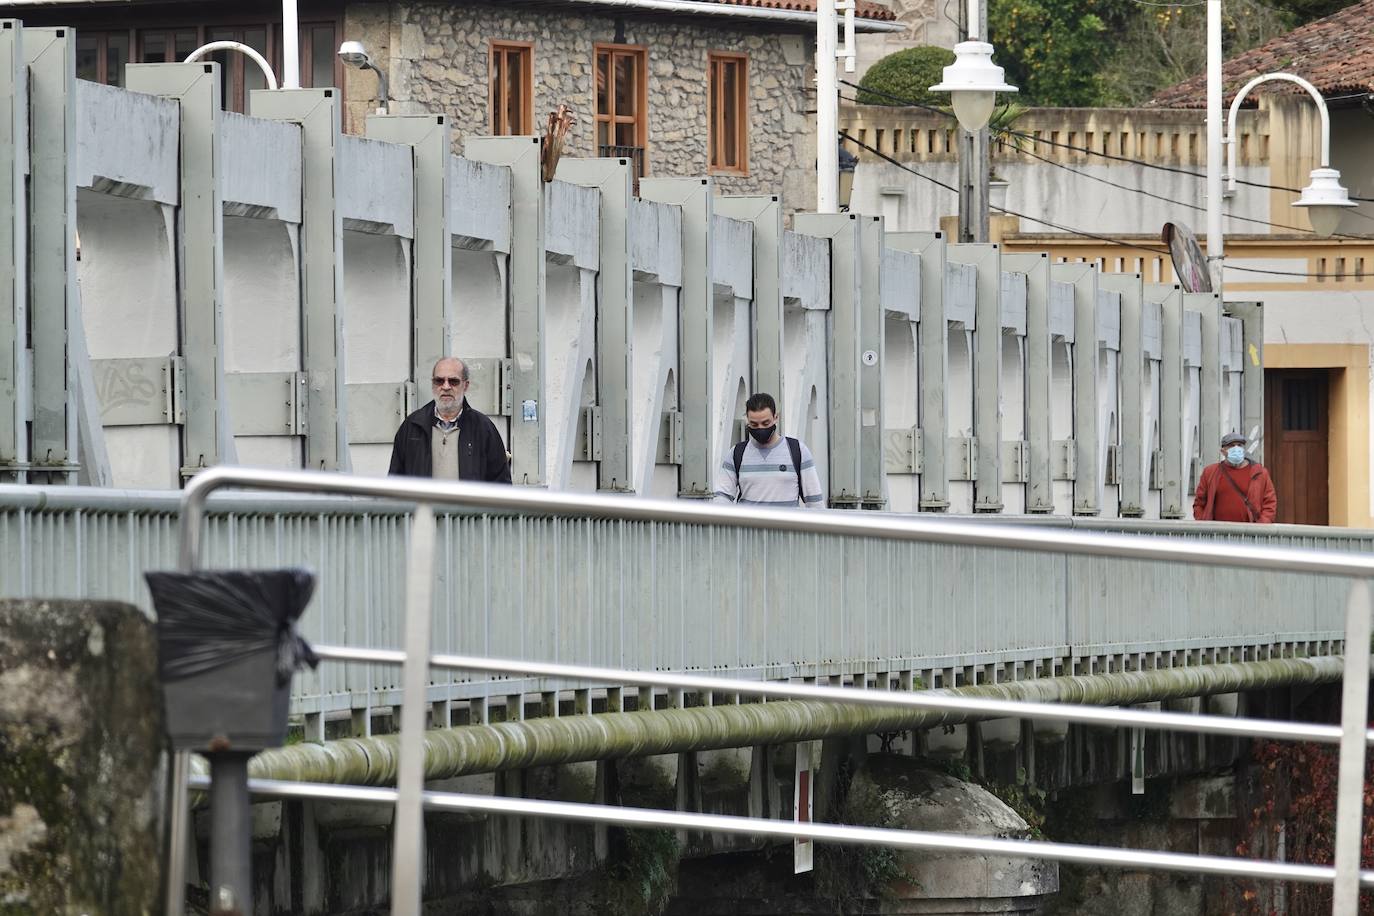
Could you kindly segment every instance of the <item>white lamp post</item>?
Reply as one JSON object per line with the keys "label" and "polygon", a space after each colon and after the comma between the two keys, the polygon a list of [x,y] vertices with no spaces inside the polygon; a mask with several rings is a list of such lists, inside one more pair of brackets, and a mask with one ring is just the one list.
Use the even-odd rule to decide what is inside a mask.
{"label": "white lamp post", "polygon": [[377,75],[379,82],[379,106],[377,110],[377,114],[387,114],[389,110],[389,85],[385,72],[374,64],[364,46],[360,41],[344,41],[337,52],[341,60],[350,65],[365,70],[370,69]]}
{"label": "white lamp post", "polygon": [[191,63],[199,60],[207,54],[222,50],[232,50],[243,54],[255,63],[263,73],[268,89],[275,91],[278,87],[277,78],[268,63],[261,54],[250,46],[236,41],[222,40],[208,43],[194,50],[184,59],[183,63]]}
{"label": "white lamp post", "polygon": [[1298,76],[1281,72],[1264,74],[1253,79],[1242,88],[1231,103],[1227,121],[1227,196],[1234,194],[1237,184],[1236,140],[1238,111],[1245,97],[1256,87],[1266,81],[1287,81],[1299,85],[1313,98],[1319,109],[1321,124],[1321,147],[1319,167],[1310,172],[1310,184],[1302,189],[1301,196],[1294,206],[1305,208],[1314,232],[1327,238],[1334,233],[1345,210],[1355,207],[1356,203],[1349,199],[1347,190],[1340,184],[1340,172],[1329,165],[1330,130],[1329,115],[1324,98],[1310,82]]}
{"label": "white lamp post", "polygon": [[992,62],[993,46],[979,39],[980,21],[978,0],[969,0],[968,39],[955,45],[956,62],[944,69],[942,82],[929,88],[934,92],[950,92],[952,108],[961,126],[970,133],[977,133],[989,124],[998,92],[1018,92],[1017,88],[1006,83],[1003,69]]}

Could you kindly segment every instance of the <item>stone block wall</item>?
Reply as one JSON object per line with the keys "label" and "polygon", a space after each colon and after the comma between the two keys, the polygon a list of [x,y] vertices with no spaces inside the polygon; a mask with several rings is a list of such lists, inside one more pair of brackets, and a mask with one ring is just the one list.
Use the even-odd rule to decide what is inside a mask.
{"label": "stone block wall", "polygon": [[[489,48],[493,39],[533,43],[533,120],[537,132],[560,103],[570,104],[576,119],[566,145],[566,156],[594,156],[594,50],[597,43],[640,45],[649,51],[647,174],[662,177],[707,175],[708,54],[713,51],[742,52],[749,56],[749,174],[717,176],[721,194],[781,194],[788,212],[814,207],[814,138],[810,118],[813,63],[811,44],[802,32],[768,31],[742,20],[542,9],[523,4],[487,3],[353,2],[346,7],[345,36],[362,40],[391,77],[392,110],[399,113],[443,112],[452,116],[455,152],[461,153],[464,137],[489,134]],[[373,73],[349,70],[345,79],[348,129],[361,133],[367,112],[375,108],[376,80]]]}
{"label": "stone block wall", "polygon": [[156,677],[156,646],[152,625],[138,608],[110,601],[0,601],[0,912],[18,914],[97,913],[107,916],[143,916],[157,910],[163,860],[158,836],[163,739],[161,694]]}

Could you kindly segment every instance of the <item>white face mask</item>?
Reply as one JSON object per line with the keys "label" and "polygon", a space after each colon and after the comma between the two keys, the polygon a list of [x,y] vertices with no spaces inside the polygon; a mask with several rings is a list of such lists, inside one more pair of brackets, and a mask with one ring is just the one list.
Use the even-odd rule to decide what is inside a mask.
{"label": "white face mask", "polygon": [[1240,466],[1245,460],[1245,450],[1243,446],[1238,444],[1227,447],[1226,454],[1226,461],[1233,466]]}

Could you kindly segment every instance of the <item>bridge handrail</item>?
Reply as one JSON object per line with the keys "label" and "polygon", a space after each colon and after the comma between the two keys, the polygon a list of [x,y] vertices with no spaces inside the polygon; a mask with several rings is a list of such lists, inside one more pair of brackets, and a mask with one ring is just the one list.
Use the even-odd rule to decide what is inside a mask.
{"label": "bridge handrail", "polygon": [[682,522],[721,527],[773,529],[801,533],[868,536],[878,538],[1140,560],[1153,560],[1354,577],[1374,577],[1374,556],[1289,548],[1210,543],[1201,551],[1196,541],[1174,538],[1143,538],[1054,527],[1032,527],[865,512],[770,509],[684,500],[655,500],[485,484],[440,482],[419,478],[373,478],[307,471],[283,471],[227,467],[210,468],[193,478],[182,492],[181,567],[189,571],[198,565],[201,532],[209,494],[226,487],[378,497],[417,503],[464,506],[495,511],[516,510],[543,514],[647,522]]}
{"label": "bridge handrail", "polygon": [[[423,696],[434,658],[429,651],[436,529],[433,505],[461,505],[477,509],[610,519],[766,529],[825,535],[843,535],[1135,560],[1153,560],[1351,577],[1347,606],[1334,865],[1330,872],[1334,913],[1354,912],[1361,884],[1360,857],[1370,652],[1349,650],[1370,645],[1371,607],[1368,579],[1374,572],[1374,555],[1209,542],[1204,550],[1196,539],[1145,537],[1050,527],[997,525],[914,517],[893,518],[875,513],[774,510],[681,501],[660,501],[409,478],[367,478],[324,473],[220,467],[201,472],[182,493],[179,562],[185,572],[198,568],[208,496],[226,487],[386,498],[414,502],[404,630],[405,650],[394,658],[403,665],[403,697]],[[402,704],[395,799],[392,914],[419,912],[424,857],[422,812],[428,803],[471,808],[477,803],[458,795],[425,793],[423,782],[424,704],[407,700]],[[189,760],[182,754],[175,768],[168,882],[170,911],[176,916],[183,896]],[[246,893],[251,887],[246,853],[239,838],[223,837],[217,826],[212,832],[214,866]],[[247,766],[211,761],[216,798],[247,801]],[[658,823],[729,830],[729,825],[688,824],[689,815],[662,812]],[[524,813],[557,816],[554,802],[530,806]],[[929,848],[951,848],[949,838],[933,842],[927,837],[912,840]],[[1155,867],[1171,867],[1156,853],[1133,853],[1131,858],[1156,857]],[[584,811],[579,816],[613,820],[615,815],[602,811]],[[1098,850],[1099,862],[1122,855]],[[1197,861],[1188,866],[1195,870],[1219,865]],[[779,691],[803,693],[807,688],[777,686]],[[1024,704],[1015,704],[1027,715],[1042,714]],[[481,659],[463,658],[462,664],[481,665]],[[335,658],[350,654],[350,650],[334,650]],[[1328,880],[1312,874],[1297,880]]]}

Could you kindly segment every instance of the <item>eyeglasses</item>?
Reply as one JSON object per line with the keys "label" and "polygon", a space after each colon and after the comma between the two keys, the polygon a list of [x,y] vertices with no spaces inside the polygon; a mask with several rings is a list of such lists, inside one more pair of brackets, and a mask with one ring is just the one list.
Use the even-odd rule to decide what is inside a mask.
{"label": "eyeglasses", "polygon": [[459,377],[436,376],[432,378],[432,383],[435,388],[442,387],[446,384],[451,387],[457,388],[467,380]]}

